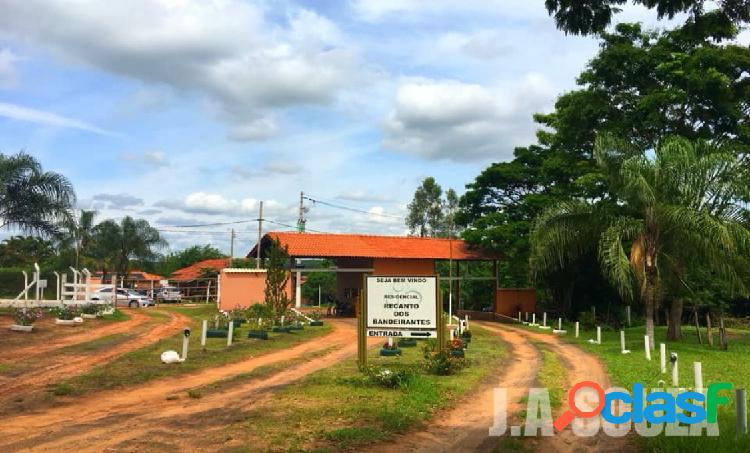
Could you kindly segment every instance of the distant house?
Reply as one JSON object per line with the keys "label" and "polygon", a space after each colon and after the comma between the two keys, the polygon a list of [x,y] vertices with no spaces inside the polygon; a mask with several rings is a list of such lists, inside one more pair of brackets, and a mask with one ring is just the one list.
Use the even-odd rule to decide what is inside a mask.
{"label": "distant house", "polygon": [[230,266],[230,258],[221,258],[219,259],[209,259],[198,262],[186,267],[177,270],[172,273],[170,280],[181,282],[188,282],[199,279],[204,278],[207,270],[211,270],[218,274],[223,269]]}
{"label": "distant house", "polygon": [[183,299],[198,301],[216,301],[218,293],[218,276],[222,269],[229,267],[230,263],[230,258],[222,258],[218,259],[210,259],[201,261],[173,272],[170,278],[170,283],[179,288]]}
{"label": "distant house", "polygon": [[[165,277],[139,270],[130,270],[125,280],[125,286],[132,287],[149,287],[153,284],[154,287],[159,287],[161,281],[165,279]],[[93,278],[102,281],[102,277],[104,277],[104,281],[109,281],[111,278],[111,273],[104,274],[104,271],[98,271],[92,274]]]}

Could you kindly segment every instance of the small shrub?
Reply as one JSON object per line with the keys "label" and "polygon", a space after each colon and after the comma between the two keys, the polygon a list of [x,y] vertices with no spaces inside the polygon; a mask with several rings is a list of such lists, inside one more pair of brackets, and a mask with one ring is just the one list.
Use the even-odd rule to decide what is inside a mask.
{"label": "small shrub", "polygon": [[365,372],[371,382],[382,387],[389,388],[403,388],[407,386],[414,376],[412,372],[408,370],[401,370],[395,371],[385,368],[371,366],[367,368]]}
{"label": "small shrub", "polygon": [[316,321],[322,319],[323,315],[322,311],[317,309],[316,309],[309,312],[308,315],[310,318]]}
{"label": "small shrub", "polygon": [[12,314],[13,320],[16,325],[27,326],[34,325],[32,324],[43,317],[43,311],[39,308],[29,308],[23,307],[21,308],[14,308]]}
{"label": "small shrub", "polygon": [[52,392],[54,396],[64,396],[69,395],[73,393],[73,387],[70,383],[66,382],[59,382],[54,388]]}
{"label": "small shrub", "polygon": [[431,374],[443,376],[455,374],[467,366],[467,362],[464,358],[454,357],[450,354],[449,350],[437,350],[437,342],[434,340],[429,340],[423,347],[423,356],[425,360],[424,366],[426,371]]}
{"label": "small shrub", "polygon": [[80,314],[78,308],[71,305],[64,305],[54,308],[52,311],[57,319],[64,320],[72,320]]}
{"label": "small shrub", "polygon": [[263,303],[256,303],[245,309],[245,315],[246,319],[251,320],[253,319],[256,320],[259,318],[266,319],[270,319],[274,318],[274,313],[271,307]]}
{"label": "small shrub", "polygon": [[397,343],[395,342],[392,343],[394,344],[389,344],[389,342],[387,341],[382,345],[382,349],[389,350],[397,350],[398,348]]}
{"label": "small shrub", "polygon": [[102,307],[99,305],[91,303],[89,303],[82,306],[81,311],[83,314],[96,315],[97,315],[102,311]]}
{"label": "small shrub", "polygon": [[188,397],[196,399],[198,399],[202,398],[202,393],[199,391],[195,389],[191,389],[187,391],[187,393]]}

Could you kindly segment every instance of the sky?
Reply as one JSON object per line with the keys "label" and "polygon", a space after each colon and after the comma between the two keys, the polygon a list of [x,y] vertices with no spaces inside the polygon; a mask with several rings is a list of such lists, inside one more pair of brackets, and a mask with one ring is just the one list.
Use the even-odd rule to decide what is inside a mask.
{"label": "sky", "polygon": [[[259,200],[264,206],[264,230],[285,230],[296,222],[301,191],[311,198],[350,208],[345,210],[305,200],[308,231],[407,234],[402,217],[420,180],[432,175],[444,189],[453,188],[459,193],[489,164],[511,159],[514,147],[534,143],[533,113],[550,111],[558,95],[575,88],[575,79],[599,48],[595,38],[568,36],[556,29],[541,0],[300,0],[296,1],[190,0],[0,0],[0,152],[8,154],[23,150],[39,159],[45,169],[62,173],[73,182],[78,196],[77,209],[97,209],[99,220],[129,216],[146,219],[160,229],[174,251],[193,244],[208,244],[229,250],[229,227],[236,229],[235,255],[244,255],[256,241]],[[639,21],[655,28],[669,25],[644,8],[627,6],[616,21]],[[234,225],[186,226],[243,221]]]}

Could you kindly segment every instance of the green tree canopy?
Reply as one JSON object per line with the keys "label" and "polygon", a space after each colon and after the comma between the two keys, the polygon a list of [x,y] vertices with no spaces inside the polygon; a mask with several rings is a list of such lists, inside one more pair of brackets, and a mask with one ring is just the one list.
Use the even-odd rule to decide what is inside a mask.
{"label": "green tree canopy", "polygon": [[136,259],[142,261],[153,261],[156,257],[157,250],[166,246],[166,241],[160,236],[159,232],[144,219],[136,219],[126,216],[118,223],[113,220],[106,220],[98,224],[94,229],[92,240],[92,255],[102,263],[105,270],[108,268],[114,270],[119,276],[127,275],[129,268],[130,261]]}
{"label": "green tree canopy", "polygon": [[408,212],[405,225],[409,228],[411,234],[423,237],[447,237],[450,231],[456,227],[454,217],[457,210],[459,199],[454,189],[449,189],[444,193],[441,186],[437,183],[433,177],[426,177],[415,191],[413,199],[408,206]]}
{"label": "green tree canopy", "polygon": [[[629,0],[545,0],[545,6],[549,14],[554,17],[557,27],[567,33],[578,34],[589,34],[602,33],[612,22],[614,15],[622,10],[620,6],[627,4]],[[706,13],[706,4],[718,3],[718,9],[712,12],[723,21],[737,23],[750,21],[750,0],[721,0],[708,2],[704,0],[633,0],[629,3],[645,6],[650,9],[656,9],[659,19],[666,18],[672,18],[681,13],[688,13],[691,21],[699,21]]]}
{"label": "green tree canopy", "polygon": [[43,267],[55,257],[55,250],[52,242],[38,237],[28,236],[14,236],[0,242],[0,267],[20,267],[25,268],[32,267],[35,263],[39,263]]}
{"label": "green tree canopy", "polygon": [[175,271],[201,261],[209,259],[217,259],[224,258],[226,255],[216,248],[210,245],[193,245],[185,249],[167,254],[161,258],[155,267],[155,272],[161,275],[168,276]]}
{"label": "green tree canopy", "polygon": [[278,318],[284,314],[291,304],[291,300],[287,293],[287,287],[289,280],[289,258],[287,246],[283,246],[277,237],[271,242],[266,259],[266,267],[267,273],[266,277],[265,298],[265,302],[275,313]]}
{"label": "green tree canopy", "polygon": [[76,198],[73,187],[67,178],[57,173],[44,171],[39,162],[33,157],[23,152],[8,156],[0,154],[0,228],[15,228],[25,232],[49,236],[58,232],[60,225],[70,217],[70,210]]}
{"label": "green tree canopy", "polygon": [[595,250],[603,273],[625,300],[641,299],[645,307],[647,332],[654,347],[654,312],[663,299],[665,289],[670,283],[679,282],[688,287],[686,268],[694,267],[709,270],[740,293],[747,294],[747,276],[741,261],[750,251],[750,231],[741,223],[745,208],[738,201],[747,196],[748,188],[739,181],[748,170],[733,152],[701,142],[692,143],[683,139],[673,139],[663,142],[652,156],[624,142],[601,138],[596,149],[597,163],[605,174],[612,196],[593,201],[576,199],[550,207],[537,219],[532,235],[531,267],[537,277],[569,266],[584,253]]}

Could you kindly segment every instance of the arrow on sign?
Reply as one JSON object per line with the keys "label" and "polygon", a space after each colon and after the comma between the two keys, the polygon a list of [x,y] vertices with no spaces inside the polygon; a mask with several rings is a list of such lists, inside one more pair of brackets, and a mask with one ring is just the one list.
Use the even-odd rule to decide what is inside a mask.
{"label": "arrow on sign", "polygon": [[432,335],[428,332],[412,332],[409,334],[413,337],[429,337]]}

